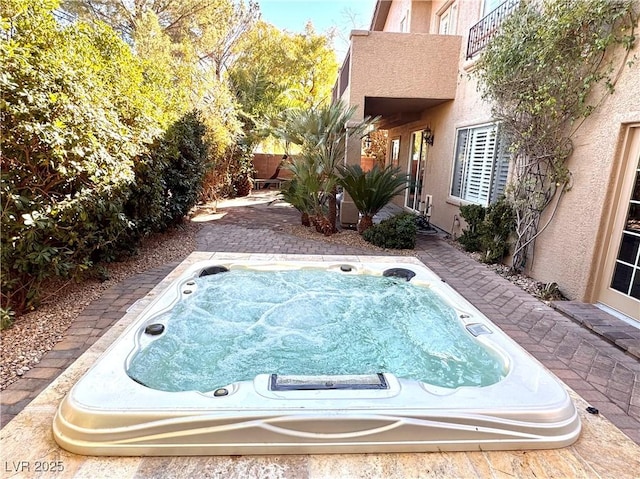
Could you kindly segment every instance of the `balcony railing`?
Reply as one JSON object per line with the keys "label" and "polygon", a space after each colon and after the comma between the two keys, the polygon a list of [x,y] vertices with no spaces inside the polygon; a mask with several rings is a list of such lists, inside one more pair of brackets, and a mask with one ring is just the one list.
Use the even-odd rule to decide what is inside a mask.
{"label": "balcony railing", "polygon": [[466,58],[469,59],[482,50],[496,34],[499,28],[507,17],[519,6],[521,0],[507,0],[488,14],[470,29],[467,50]]}

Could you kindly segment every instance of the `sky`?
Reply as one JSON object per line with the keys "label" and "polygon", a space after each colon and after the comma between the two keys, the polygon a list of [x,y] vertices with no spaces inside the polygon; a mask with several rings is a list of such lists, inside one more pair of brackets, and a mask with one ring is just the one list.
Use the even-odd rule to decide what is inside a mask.
{"label": "sky", "polygon": [[303,32],[307,22],[311,21],[317,33],[325,33],[333,28],[337,31],[334,40],[334,47],[336,51],[338,61],[342,61],[348,48],[349,38],[349,32],[353,29],[368,29],[374,10],[376,0],[258,0],[262,14],[262,19],[281,29],[294,33]]}

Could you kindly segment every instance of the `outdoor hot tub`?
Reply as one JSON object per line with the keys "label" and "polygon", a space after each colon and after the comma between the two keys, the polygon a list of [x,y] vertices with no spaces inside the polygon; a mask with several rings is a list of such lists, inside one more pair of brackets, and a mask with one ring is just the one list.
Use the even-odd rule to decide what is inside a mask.
{"label": "outdoor hot tub", "polygon": [[358,257],[356,261],[299,259],[289,255],[286,260],[214,259],[193,264],[164,290],[134,321],[66,395],[54,417],[54,438],[63,449],[83,455],[212,455],[453,451],[559,448],[577,440],[581,425],[576,409],[563,385],[474,307],[415,258],[400,258],[396,264],[374,257]]}

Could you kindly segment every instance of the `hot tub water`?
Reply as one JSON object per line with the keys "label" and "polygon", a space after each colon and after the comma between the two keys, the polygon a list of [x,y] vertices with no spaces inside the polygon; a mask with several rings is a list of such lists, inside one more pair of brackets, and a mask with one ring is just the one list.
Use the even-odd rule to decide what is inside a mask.
{"label": "hot tub water", "polygon": [[390,372],[401,378],[416,380],[442,387],[485,386],[498,382],[506,372],[506,367],[498,356],[480,344],[462,326],[454,310],[429,288],[417,286],[402,279],[307,269],[284,271],[250,271],[242,269],[198,278],[184,288],[187,292],[173,309],[156,319],[165,326],[164,334],[133,354],[127,373],[143,385],[165,391],[211,391],[238,381],[251,380],[259,374],[312,375],[348,375]]}

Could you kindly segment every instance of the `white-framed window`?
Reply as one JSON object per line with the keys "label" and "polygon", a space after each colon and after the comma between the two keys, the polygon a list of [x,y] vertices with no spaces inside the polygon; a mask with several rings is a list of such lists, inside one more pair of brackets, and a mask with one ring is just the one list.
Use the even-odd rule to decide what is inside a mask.
{"label": "white-framed window", "polygon": [[456,35],[457,8],[457,4],[452,2],[442,13],[439,17],[439,29],[438,33],[444,35]]}
{"label": "white-framed window", "polygon": [[465,201],[486,206],[497,200],[504,191],[507,183],[510,157],[504,135],[500,134],[499,124],[492,123],[478,126],[457,129],[453,176],[451,188],[451,195]]}

